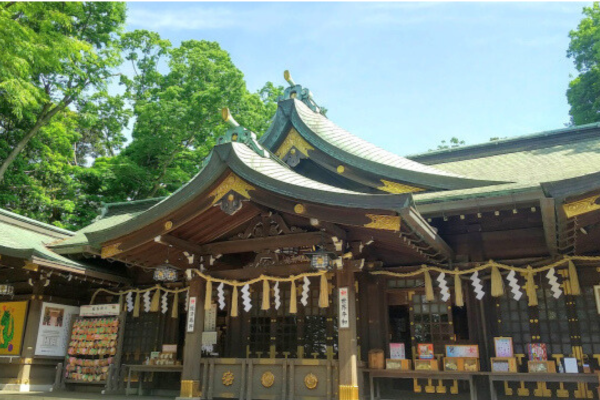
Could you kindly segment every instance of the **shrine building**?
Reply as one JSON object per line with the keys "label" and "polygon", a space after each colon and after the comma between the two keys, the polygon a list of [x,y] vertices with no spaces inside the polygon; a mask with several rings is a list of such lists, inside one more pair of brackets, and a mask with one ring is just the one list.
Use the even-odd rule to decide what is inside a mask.
{"label": "shrine building", "polygon": [[109,394],[153,394],[182,399],[309,400],[499,398],[598,398],[600,363],[600,123],[402,157],[357,138],[327,118],[309,89],[295,83],[286,71],[287,87],[268,130],[255,133],[238,124],[226,108],[222,122],[229,127],[203,162],[197,176],[168,197],[104,205],[94,223],[74,233],[0,210],[0,388],[20,390],[95,390]]}

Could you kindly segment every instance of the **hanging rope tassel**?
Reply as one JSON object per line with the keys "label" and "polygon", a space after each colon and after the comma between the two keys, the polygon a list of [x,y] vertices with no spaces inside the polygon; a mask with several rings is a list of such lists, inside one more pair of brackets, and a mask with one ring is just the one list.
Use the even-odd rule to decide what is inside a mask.
{"label": "hanging rope tassel", "polygon": [[261,309],[264,310],[269,310],[270,308],[270,288],[269,283],[267,279],[263,279],[263,291],[262,304]]}
{"label": "hanging rope tassel", "polygon": [[150,312],[157,312],[159,311],[160,299],[160,289],[157,288],[152,298],[150,308]]}
{"label": "hanging rope tassel", "polygon": [[137,318],[140,314],[140,293],[136,291],[136,295],[134,304],[133,317]]}
{"label": "hanging rope tassel", "polygon": [[504,293],[504,285],[502,277],[499,268],[494,264],[491,269],[491,295],[494,297],[501,297]]}
{"label": "hanging rope tassel", "polygon": [[209,278],[206,282],[205,292],[205,296],[204,309],[206,310],[210,310],[212,302],[212,282]]}
{"label": "hanging rope tassel", "polygon": [[454,276],[454,280],[455,300],[455,305],[459,307],[463,307],[464,305],[464,301],[462,283],[460,276],[458,273],[458,268],[455,269],[456,272]]}
{"label": "hanging rope tassel", "polygon": [[179,302],[179,296],[178,292],[175,292],[173,302],[172,309],[171,318],[176,319],[178,318],[179,314],[178,310]]}
{"label": "hanging rope tassel", "polygon": [[435,297],[433,287],[432,279],[430,274],[428,270],[425,270],[424,274],[425,286],[425,291],[426,301],[430,302],[435,301]]}
{"label": "hanging rope tassel", "polygon": [[290,303],[289,312],[291,314],[296,314],[297,312],[297,293],[295,281],[292,281],[291,284]]}
{"label": "hanging rope tassel", "polygon": [[321,308],[327,308],[329,305],[328,291],[329,291],[327,278],[325,273],[321,275],[320,282],[319,304],[320,309]]}
{"label": "hanging rope tassel", "polygon": [[574,264],[571,260],[569,260],[568,265],[568,272],[571,291],[571,295],[580,295],[581,293],[580,285],[578,276],[576,268]]}
{"label": "hanging rope tassel", "polygon": [[528,272],[526,274],[526,292],[529,300],[528,305],[531,306],[537,306],[538,302],[534,279],[534,276],[531,265],[527,267]]}
{"label": "hanging rope tassel", "polygon": [[238,290],[237,286],[233,286],[232,300],[230,316],[233,317],[238,317]]}

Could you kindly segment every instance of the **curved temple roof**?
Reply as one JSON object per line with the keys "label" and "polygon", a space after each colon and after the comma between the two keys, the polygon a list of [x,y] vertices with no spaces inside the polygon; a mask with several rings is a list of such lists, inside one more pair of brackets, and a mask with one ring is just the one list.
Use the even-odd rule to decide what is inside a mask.
{"label": "curved temple roof", "polygon": [[[319,151],[332,158],[339,165],[345,165],[371,176],[375,184],[371,185],[383,192],[391,192],[380,178],[391,181],[391,184],[407,185],[414,186],[410,191],[431,190],[445,190],[462,189],[502,183],[502,181],[482,180],[467,177],[413,161],[389,152],[359,138],[336,125],[320,113],[312,110],[300,100],[294,99],[280,101],[276,116],[270,128],[261,139],[261,143],[267,148],[275,153],[279,152],[293,127],[299,134],[301,139],[306,141],[310,147],[305,151],[310,159],[312,151]],[[286,154],[277,154],[285,159]],[[290,150],[286,147],[283,151]]]}
{"label": "curved temple roof", "polygon": [[[84,233],[91,244],[100,244],[139,230],[163,217],[168,215],[212,188],[229,170],[253,189],[252,185],[270,192],[297,200],[345,208],[355,208],[367,210],[376,209],[399,212],[413,204],[411,194],[371,194],[355,192],[321,183],[300,175],[266,151],[261,155],[244,143],[234,142],[227,142],[215,146],[203,168],[193,179],[173,194],[141,213],[120,223],[98,231],[91,231]],[[214,190],[206,196],[216,196]]]}

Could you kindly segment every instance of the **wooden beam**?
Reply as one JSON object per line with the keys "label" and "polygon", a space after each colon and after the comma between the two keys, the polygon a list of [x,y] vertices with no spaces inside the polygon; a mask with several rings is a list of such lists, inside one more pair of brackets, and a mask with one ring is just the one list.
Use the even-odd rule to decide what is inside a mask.
{"label": "wooden beam", "polygon": [[331,242],[329,235],[318,232],[303,233],[239,240],[212,243],[200,245],[181,239],[171,235],[162,235],[155,238],[156,242],[161,244],[168,245],[199,255],[210,254],[216,255],[249,252],[259,252],[265,250],[272,250],[289,247],[314,246],[324,241]]}
{"label": "wooden beam", "polygon": [[558,254],[557,239],[557,223],[555,209],[555,200],[552,198],[541,197],[540,200],[540,208],[541,212],[544,231],[546,242],[550,255],[554,256]]}

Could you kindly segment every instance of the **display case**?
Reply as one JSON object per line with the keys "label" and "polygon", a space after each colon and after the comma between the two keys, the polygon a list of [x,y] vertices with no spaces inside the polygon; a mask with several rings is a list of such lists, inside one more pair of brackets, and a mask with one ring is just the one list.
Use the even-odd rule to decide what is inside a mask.
{"label": "display case", "polygon": [[467,372],[476,372],[480,370],[479,361],[477,358],[467,357],[444,357],[443,365],[444,371]]}
{"label": "display case", "polygon": [[434,359],[418,359],[414,361],[415,363],[415,370],[418,371],[438,371],[439,369],[439,364],[438,360]]}
{"label": "display case", "polygon": [[411,370],[412,366],[411,360],[405,359],[386,359],[386,369],[395,370]]}
{"label": "display case", "polygon": [[514,373],[518,372],[517,361],[516,357],[492,357],[490,362],[492,372],[504,372],[502,373],[510,372],[514,372]]}
{"label": "display case", "polygon": [[554,361],[528,361],[528,371],[531,373],[556,373],[556,365]]}

